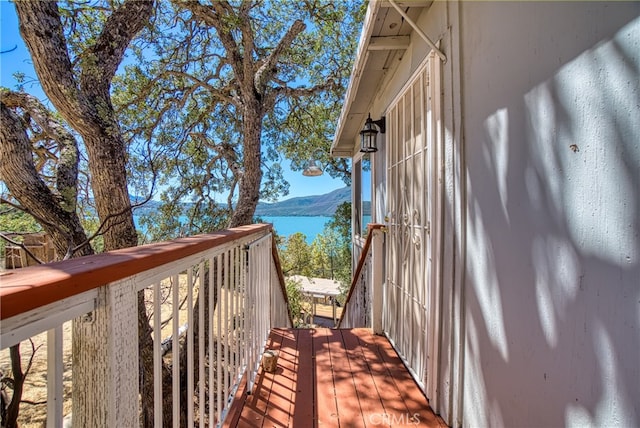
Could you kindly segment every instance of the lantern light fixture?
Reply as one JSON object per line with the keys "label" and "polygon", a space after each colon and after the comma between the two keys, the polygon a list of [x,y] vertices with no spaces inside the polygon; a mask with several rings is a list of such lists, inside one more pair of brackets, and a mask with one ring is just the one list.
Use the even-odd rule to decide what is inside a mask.
{"label": "lantern light fixture", "polygon": [[[369,114],[364,126],[364,127],[360,133],[361,137],[361,147],[360,152],[367,153],[373,153],[378,151],[376,139],[378,132],[384,134],[386,130],[386,123],[384,115],[378,120],[372,120],[370,114]],[[375,128],[379,128],[379,131]]]}
{"label": "lantern light fixture", "polygon": [[307,163],[302,173],[303,176],[313,177],[322,175],[323,171],[320,165],[319,161],[312,157]]}

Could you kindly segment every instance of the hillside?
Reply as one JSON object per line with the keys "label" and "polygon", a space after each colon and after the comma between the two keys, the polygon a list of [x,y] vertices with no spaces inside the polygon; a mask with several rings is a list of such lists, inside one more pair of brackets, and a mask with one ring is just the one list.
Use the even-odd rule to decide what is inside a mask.
{"label": "hillside", "polygon": [[274,203],[259,203],[255,213],[256,216],[332,216],[338,205],[351,200],[351,190],[348,186],[323,195],[318,195],[292,198]]}
{"label": "hillside", "polygon": [[[292,198],[282,201],[274,203],[266,203],[262,202],[258,204],[255,215],[258,216],[332,216],[338,205],[351,200],[351,190],[348,186],[326,194]],[[138,216],[153,214],[159,210],[160,202],[151,200],[142,207],[134,208],[134,215]],[[130,196],[132,201],[139,199],[134,196]]]}

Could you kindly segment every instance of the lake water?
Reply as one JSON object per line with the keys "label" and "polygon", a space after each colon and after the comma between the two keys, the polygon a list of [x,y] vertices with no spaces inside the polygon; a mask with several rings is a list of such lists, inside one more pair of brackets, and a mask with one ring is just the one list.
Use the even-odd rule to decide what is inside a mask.
{"label": "lake water", "polygon": [[[262,221],[268,223],[272,223],[279,236],[287,237],[297,232],[303,233],[306,237],[306,243],[311,244],[318,234],[322,232],[326,223],[332,218],[323,216],[261,216]],[[134,216],[134,220],[138,229],[144,231],[140,226],[138,216]]]}
{"label": "lake water", "polygon": [[306,237],[306,243],[311,244],[315,237],[322,232],[326,224],[332,217],[316,216],[261,216],[261,219],[265,222],[272,223],[278,235],[283,237],[287,237],[297,232],[303,233]]}

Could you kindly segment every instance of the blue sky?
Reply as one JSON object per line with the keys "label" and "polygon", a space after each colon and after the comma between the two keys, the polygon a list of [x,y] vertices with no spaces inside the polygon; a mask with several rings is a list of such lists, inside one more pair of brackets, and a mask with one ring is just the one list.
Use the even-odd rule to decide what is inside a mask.
{"label": "blue sky", "polygon": [[[16,48],[15,50],[0,54],[0,84],[11,89],[15,89],[16,82],[12,74],[18,71],[25,73],[28,81],[36,77],[29,54],[19,34],[18,23],[14,5],[4,0],[0,0],[0,50],[4,52]],[[294,197],[323,194],[344,187],[342,180],[332,178],[327,174],[317,177],[305,177],[299,172],[289,170],[289,162],[285,160],[283,166],[285,179],[290,183],[289,194],[281,199]],[[25,85],[25,90],[44,100],[44,95],[38,83]]]}

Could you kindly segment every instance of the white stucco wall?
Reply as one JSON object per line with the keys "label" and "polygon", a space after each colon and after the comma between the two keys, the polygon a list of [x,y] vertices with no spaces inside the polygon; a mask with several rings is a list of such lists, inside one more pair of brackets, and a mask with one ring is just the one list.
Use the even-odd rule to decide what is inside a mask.
{"label": "white stucco wall", "polygon": [[461,168],[467,194],[462,206],[466,214],[466,232],[459,242],[466,243],[464,293],[465,334],[463,396],[463,426],[640,426],[640,3],[469,2],[460,4],[460,34],[461,110],[465,154]]}

